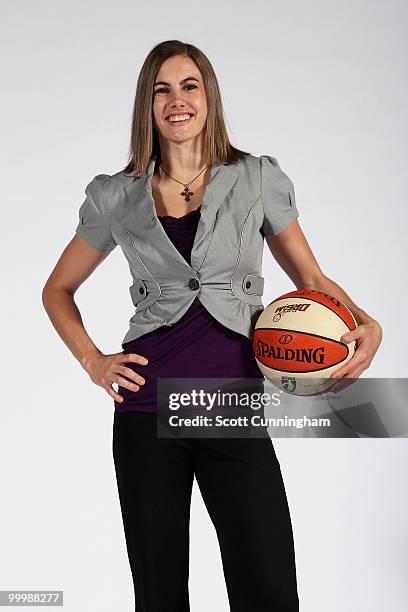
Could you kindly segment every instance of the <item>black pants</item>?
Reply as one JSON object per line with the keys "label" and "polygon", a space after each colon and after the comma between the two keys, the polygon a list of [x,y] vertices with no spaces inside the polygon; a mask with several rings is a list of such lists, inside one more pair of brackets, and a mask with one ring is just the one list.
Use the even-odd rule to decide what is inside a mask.
{"label": "black pants", "polygon": [[188,588],[189,562],[189,521],[192,484],[195,477],[218,537],[231,612],[299,612],[293,537],[289,510],[279,464],[270,438],[207,438],[191,439],[157,438],[156,415],[142,412],[115,412],[113,426],[113,453],[127,549],[134,584],[136,612],[186,612],[190,610]]}

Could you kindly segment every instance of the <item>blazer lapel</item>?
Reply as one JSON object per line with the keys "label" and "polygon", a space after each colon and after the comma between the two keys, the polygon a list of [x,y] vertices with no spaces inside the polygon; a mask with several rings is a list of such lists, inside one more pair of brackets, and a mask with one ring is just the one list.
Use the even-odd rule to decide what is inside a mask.
{"label": "blazer lapel", "polygon": [[197,272],[200,268],[203,262],[213,234],[216,218],[219,209],[238,178],[238,170],[236,165],[213,165],[211,171],[211,180],[207,185],[204,192],[201,208],[201,213],[191,253],[191,267]]}
{"label": "blazer lapel", "polygon": [[203,262],[211,239],[218,210],[237,179],[238,171],[235,165],[212,165],[211,170],[211,178],[205,189],[201,205],[199,220],[191,254],[191,267],[174,245],[166,233],[157,215],[152,194],[151,182],[155,166],[155,157],[150,163],[146,174],[136,180],[132,180],[124,186],[125,196],[113,214],[117,219],[136,239],[136,244],[142,254],[151,249],[153,258],[159,258],[159,263],[166,267],[170,265],[170,270],[174,267],[197,271]]}

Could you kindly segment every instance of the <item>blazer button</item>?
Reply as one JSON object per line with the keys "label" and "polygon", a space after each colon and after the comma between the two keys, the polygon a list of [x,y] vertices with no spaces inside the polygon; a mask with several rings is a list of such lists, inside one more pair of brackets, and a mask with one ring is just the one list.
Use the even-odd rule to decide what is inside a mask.
{"label": "blazer button", "polygon": [[250,288],[251,286],[251,281],[246,281],[246,288]]}
{"label": "blazer button", "polygon": [[188,283],[188,286],[193,290],[197,290],[199,287],[200,286],[198,280],[194,278],[191,278]]}
{"label": "blazer button", "polygon": [[144,289],[143,287],[139,287],[139,293],[143,295],[144,293]]}

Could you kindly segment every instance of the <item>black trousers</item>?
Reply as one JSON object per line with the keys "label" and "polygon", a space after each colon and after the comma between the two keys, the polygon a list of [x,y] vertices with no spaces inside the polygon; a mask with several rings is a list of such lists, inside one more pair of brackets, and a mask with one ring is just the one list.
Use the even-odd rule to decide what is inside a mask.
{"label": "black trousers", "polygon": [[156,415],[142,412],[116,412],[114,416],[112,447],[127,550],[135,590],[135,611],[140,612],[186,612],[190,611],[188,586],[189,564],[189,522],[192,485],[195,476],[205,504],[217,533],[231,612],[298,612],[299,606],[296,578],[294,546],[290,515],[279,463],[270,438],[160,438],[156,432]]}

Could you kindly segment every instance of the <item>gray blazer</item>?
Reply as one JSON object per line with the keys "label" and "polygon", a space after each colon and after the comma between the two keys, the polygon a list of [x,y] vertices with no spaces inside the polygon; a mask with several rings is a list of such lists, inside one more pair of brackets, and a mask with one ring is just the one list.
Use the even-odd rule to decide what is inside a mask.
{"label": "gray blazer", "polygon": [[147,173],[138,178],[121,171],[112,175],[102,174],[95,176],[85,189],[86,197],[79,210],[79,223],[75,232],[97,250],[110,252],[119,244],[128,262],[133,282],[129,289],[135,311],[129,322],[129,328],[121,344],[135,339],[163,325],[172,325],[182,317],[197,295],[203,305],[215,319],[228,328],[251,338],[256,320],[264,308],[261,297],[263,293],[262,261],[265,236],[276,235],[298,216],[293,185],[290,179],[280,168],[276,158],[267,155],[251,156],[235,164],[212,165],[211,179],[205,189],[200,216],[191,255],[191,267],[172,243],[158,219],[152,195],[151,183],[156,159],[151,160]]}

